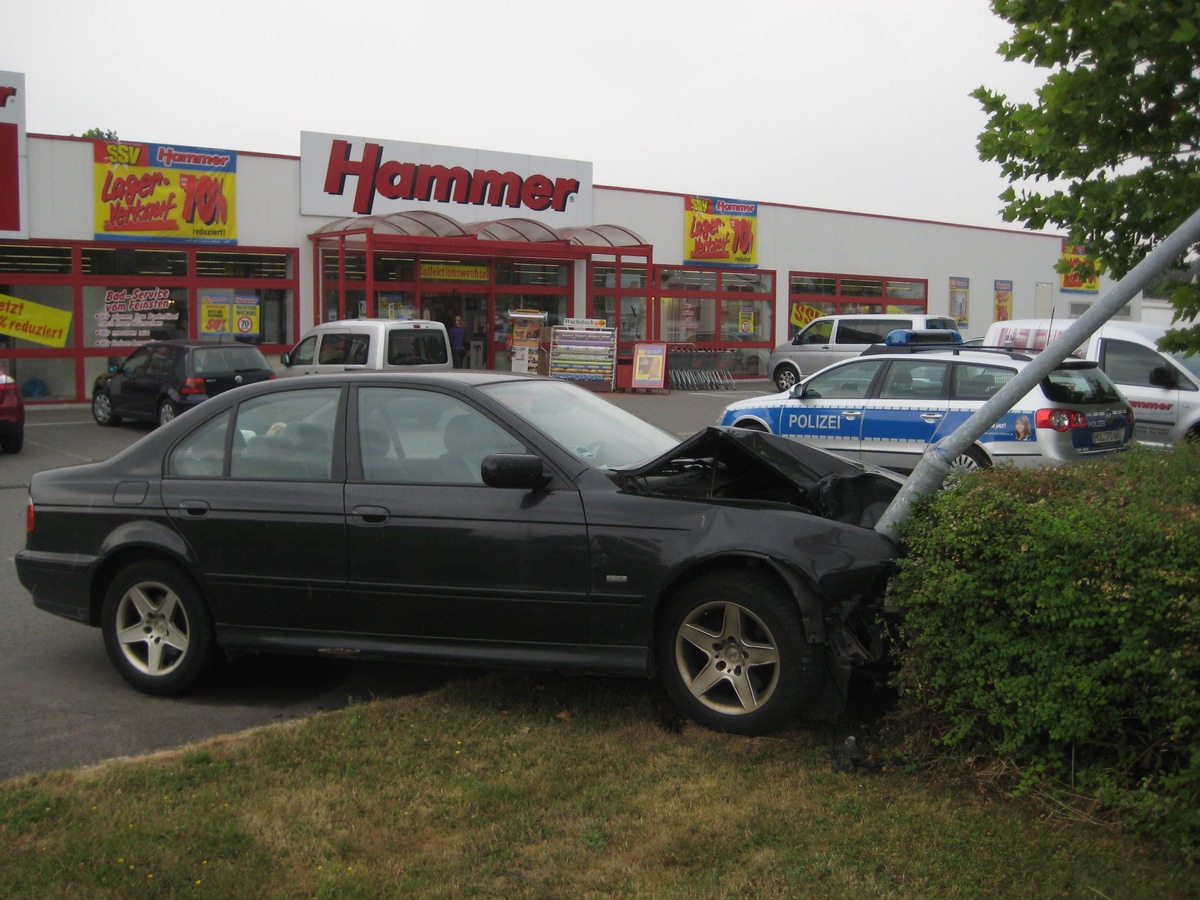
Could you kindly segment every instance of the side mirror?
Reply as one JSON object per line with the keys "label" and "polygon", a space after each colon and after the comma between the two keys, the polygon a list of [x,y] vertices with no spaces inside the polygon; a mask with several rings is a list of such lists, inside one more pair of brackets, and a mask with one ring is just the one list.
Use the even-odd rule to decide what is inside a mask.
{"label": "side mirror", "polygon": [[1166,366],[1159,366],[1151,369],[1149,380],[1151,385],[1169,389],[1177,388],[1178,384],[1178,380],[1176,372],[1172,369]]}
{"label": "side mirror", "polygon": [[544,487],[550,480],[551,476],[545,473],[543,463],[540,457],[526,454],[491,454],[484,458],[481,465],[481,475],[486,486],[500,488],[520,488],[535,490]]}
{"label": "side mirror", "polygon": [[292,363],[291,357],[290,353],[285,351],[280,354],[280,363],[285,367],[291,367]]}

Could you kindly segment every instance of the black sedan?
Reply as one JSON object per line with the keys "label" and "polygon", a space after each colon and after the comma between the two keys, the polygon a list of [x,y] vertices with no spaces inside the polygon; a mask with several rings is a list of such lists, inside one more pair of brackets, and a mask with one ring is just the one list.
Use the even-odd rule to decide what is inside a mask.
{"label": "black sedan", "polygon": [[238,386],[273,379],[275,374],[270,364],[258,348],[250,344],[172,340],[151,342],[140,347],[95,380],[92,393],[92,414],[97,423],[103,426],[116,426],[125,418],[154,422],[163,424],[211,397]]}
{"label": "black sedan", "polygon": [[686,714],[709,727],[742,733],[763,733],[801,714],[829,719],[841,712],[852,667],[879,659],[881,594],[897,548],[871,527],[897,491],[899,479],[775,436],[713,426],[682,442],[583,389],[560,380],[495,373],[355,374],[274,380],[226,392],[151,433],[107,462],[37,473],[31,480],[26,548],[15,559],[19,576],[38,608],[100,628],[111,661],[132,686],[157,695],[190,689],[229,653],[308,653],[659,677]]}

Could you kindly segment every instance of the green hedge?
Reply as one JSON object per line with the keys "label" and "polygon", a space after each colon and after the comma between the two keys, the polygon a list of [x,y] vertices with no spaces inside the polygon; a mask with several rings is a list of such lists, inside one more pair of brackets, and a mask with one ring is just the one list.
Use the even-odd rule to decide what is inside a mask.
{"label": "green hedge", "polygon": [[890,591],[904,615],[898,677],[902,718],[955,753],[996,757],[1017,766],[1021,787],[1069,786],[1073,792],[1114,810],[1127,822],[1166,837],[1192,858],[1200,855],[1200,448],[1194,442],[1167,453],[1137,447],[1114,459],[1060,468],[1021,470],[1003,467],[981,472],[917,505],[903,532],[904,555]]}

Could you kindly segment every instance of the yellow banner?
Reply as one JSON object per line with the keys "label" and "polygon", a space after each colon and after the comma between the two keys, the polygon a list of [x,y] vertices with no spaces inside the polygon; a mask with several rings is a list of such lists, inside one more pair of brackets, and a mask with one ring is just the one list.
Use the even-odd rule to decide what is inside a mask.
{"label": "yellow banner", "polygon": [[94,141],[94,231],[96,238],[236,244],[236,152],[154,144],[129,144]]}
{"label": "yellow banner", "polygon": [[221,334],[230,333],[230,303],[203,297],[200,306],[200,330],[202,334]]}
{"label": "yellow banner", "polygon": [[421,263],[420,268],[421,279],[425,281],[462,281],[485,282],[490,280],[489,266],[483,265],[455,264],[445,263]]}
{"label": "yellow banner", "polygon": [[52,347],[65,348],[70,332],[72,313],[52,307],[0,294],[0,334]]}
{"label": "yellow banner", "polygon": [[716,198],[688,196],[685,200],[685,222],[684,261],[717,265],[757,267],[757,203]]}

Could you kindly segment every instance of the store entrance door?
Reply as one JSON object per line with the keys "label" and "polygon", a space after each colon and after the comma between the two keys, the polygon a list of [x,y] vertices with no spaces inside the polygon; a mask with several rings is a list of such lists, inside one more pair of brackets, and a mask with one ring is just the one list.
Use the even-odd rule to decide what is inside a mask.
{"label": "store entrance door", "polygon": [[421,291],[419,313],[421,318],[442,322],[448,330],[454,326],[457,318],[467,330],[468,351],[465,363],[467,368],[483,369],[488,367],[486,352],[487,343],[488,297],[487,293],[463,293],[457,290],[441,291]]}

